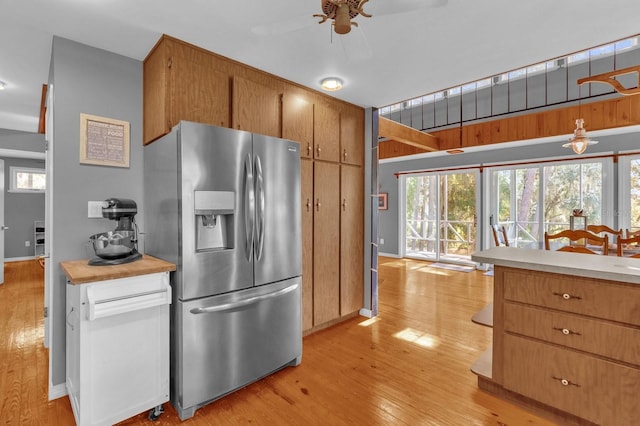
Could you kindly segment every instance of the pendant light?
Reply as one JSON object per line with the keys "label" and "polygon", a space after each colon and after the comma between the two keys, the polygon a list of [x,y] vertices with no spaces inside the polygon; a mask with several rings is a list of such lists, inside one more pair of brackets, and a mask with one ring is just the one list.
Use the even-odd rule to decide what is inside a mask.
{"label": "pendant light", "polygon": [[588,138],[586,131],[584,128],[584,119],[580,118],[576,120],[576,128],[573,137],[569,139],[569,143],[563,144],[563,147],[568,148],[572,148],[575,153],[579,155],[583,153],[589,145],[593,145],[599,142]]}
{"label": "pendant light", "polygon": [[[579,155],[585,152],[587,146],[596,144],[599,142],[589,139],[586,132],[584,128],[584,118],[579,118],[575,120],[576,126],[574,132],[573,137],[570,138],[568,143],[563,144],[563,147],[568,148],[572,148],[575,153]],[[582,95],[579,91],[578,102],[579,112],[579,116],[582,116]],[[579,87],[581,83],[578,80]]]}

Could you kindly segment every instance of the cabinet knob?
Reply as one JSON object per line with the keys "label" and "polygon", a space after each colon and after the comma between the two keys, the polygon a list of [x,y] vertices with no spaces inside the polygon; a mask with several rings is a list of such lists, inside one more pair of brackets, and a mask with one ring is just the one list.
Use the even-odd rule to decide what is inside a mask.
{"label": "cabinet knob", "polygon": [[553,295],[559,296],[563,298],[565,300],[570,300],[572,299],[581,300],[582,298],[578,296],[572,295],[568,293],[560,293],[554,292]]}
{"label": "cabinet knob", "polygon": [[312,149],[310,143],[308,143],[307,146],[307,156],[309,156],[310,157],[312,153]]}
{"label": "cabinet knob", "polygon": [[321,148],[319,144],[318,144],[316,149],[317,153],[317,156],[320,157],[321,153]]}
{"label": "cabinet knob", "polygon": [[343,157],[344,161],[346,161],[348,156],[346,148],[343,153]]}
{"label": "cabinet knob", "polygon": [[346,204],[346,199],[343,199],[342,205],[343,211],[346,211],[346,207],[347,203]]}
{"label": "cabinet knob", "polygon": [[570,329],[565,328],[553,327],[553,330],[560,331],[562,334],[567,335],[581,335],[581,333]]}
{"label": "cabinet knob", "polygon": [[321,204],[319,198],[318,198],[316,202],[316,207],[317,211],[320,211]]}
{"label": "cabinet knob", "polygon": [[564,386],[573,386],[580,387],[582,386],[565,378],[558,377],[552,376],[553,379],[558,381]]}
{"label": "cabinet knob", "polygon": [[307,198],[306,206],[307,210],[307,212],[309,212],[311,207],[311,203],[309,198]]}

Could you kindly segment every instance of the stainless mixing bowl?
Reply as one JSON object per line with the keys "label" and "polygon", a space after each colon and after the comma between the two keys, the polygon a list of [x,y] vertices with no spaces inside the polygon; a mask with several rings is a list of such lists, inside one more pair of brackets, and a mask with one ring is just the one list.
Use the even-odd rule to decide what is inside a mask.
{"label": "stainless mixing bowl", "polygon": [[125,257],[132,253],[135,248],[135,231],[110,231],[93,235],[89,239],[93,246],[95,252],[98,257],[106,259],[117,259]]}

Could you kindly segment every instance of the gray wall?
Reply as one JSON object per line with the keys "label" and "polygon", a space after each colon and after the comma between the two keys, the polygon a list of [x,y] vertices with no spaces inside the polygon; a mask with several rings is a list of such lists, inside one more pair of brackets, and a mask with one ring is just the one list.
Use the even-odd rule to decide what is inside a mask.
{"label": "gray wall", "polygon": [[[102,200],[114,196],[138,200],[139,209],[136,218],[142,230],[144,226],[141,202],[143,198],[142,123],[142,62],[54,36],[53,42],[49,85],[53,83],[53,140],[51,146],[53,157],[53,182],[51,194],[53,203],[50,264],[54,279],[52,283],[51,328],[52,374],[50,379],[53,386],[65,384],[65,276],[59,266],[60,261],[88,258],[89,254],[86,243],[90,235],[113,229],[116,223],[107,219],[87,219],[87,201]],[[79,164],[79,143],[80,113],[84,113],[126,121],[130,123],[130,168],[123,168]]]}
{"label": "gray wall", "polygon": [[[7,191],[10,186],[10,167],[45,168],[44,160],[34,160],[10,158],[3,158],[5,173],[5,216],[4,225],[9,227],[4,233],[5,259],[29,257],[34,256],[34,220],[44,220],[45,214],[45,193],[12,193]],[[29,241],[31,246],[25,247],[25,241]]]}
{"label": "gray wall", "polygon": [[[437,169],[503,162],[515,162],[530,161],[553,157],[576,157],[572,150],[562,147],[563,141],[546,143],[534,143],[528,146],[512,147],[505,147],[500,144],[495,145],[495,149],[454,155],[438,153],[425,158],[401,161],[383,162],[379,167],[379,178],[380,192],[388,192],[388,210],[379,210],[378,221],[378,235],[380,239],[384,239],[384,244],[379,246],[379,252],[385,254],[400,255],[398,227],[399,229],[399,181],[393,173],[407,171]],[[614,152],[636,150],[640,147],[640,132],[596,137],[599,143],[588,147],[586,155],[601,152]],[[480,213],[478,223],[487,223]],[[616,162],[613,167],[618,167]],[[618,185],[616,180],[613,185]]]}

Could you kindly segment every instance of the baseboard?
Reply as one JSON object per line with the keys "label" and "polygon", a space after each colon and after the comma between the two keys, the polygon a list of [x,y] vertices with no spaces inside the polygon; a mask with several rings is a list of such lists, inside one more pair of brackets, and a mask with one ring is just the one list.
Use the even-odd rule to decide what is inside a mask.
{"label": "baseboard", "polygon": [[363,308],[359,310],[359,315],[369,318],[371,318],[374,316],[373,311]]}
{"label": "baseboard", "polygon": [[397,254],[384,253],[380,252],[379,251],[378,256],[384,257],[397,258],[401,258],[401,256]]}
{"label": "baseboard", "polygon": [[68,393],[67,394],[66,384],[64,383],[53,386],[52,386],[50,382],[49,387],[49,396],[48,394],[49,401],[57,399],[63,397],[65,397]]}
{"label": "baseboard", "polygon": [[37,258],[34,256],[28,256],[26,257],[21,257],[5,258],[4,261],[5,263],[10,262],[16,262],[18,261],[33,260]]}

